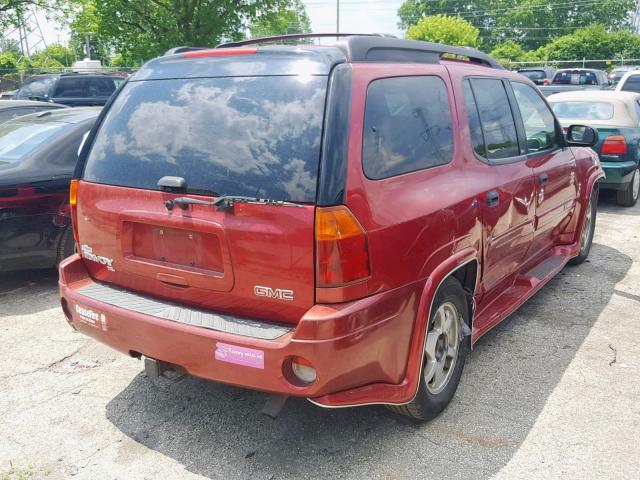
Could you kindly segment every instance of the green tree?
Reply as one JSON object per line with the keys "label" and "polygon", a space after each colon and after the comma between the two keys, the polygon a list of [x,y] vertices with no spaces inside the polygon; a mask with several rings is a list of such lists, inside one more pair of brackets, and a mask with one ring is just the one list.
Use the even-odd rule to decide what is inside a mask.
{"label": "green tree", "polygon": [[470,23],[460,18],[443,15],[435,15],[422,18],[414,25],[409,28],[405,37],[415,40],[423,40],[452,45],[478,47],[479,39],[479,30]]}
{"label": "green tree", "polygon": [[629,58],[640,58],[640,36],[627,31],[608,31],[603,25],[591,25],[585,28],[579,29],[568,35],[563,36],[540,48],[537,52],[550,60],[598,59]]}
{"label": "green tree", "polygon": [[8,52],[0,53],[0,70],[4,70],[15,69],[17,68],[17,60],[13,53]]}
{"label": "green tree", "polygon": [[[131,65],[156,56],[175,46],[212,46],[226,39],[240,39],[255,19],[279,10],[282,6],[290,4],[290,0],[201,0],[195,1],[175,0],[74,0],[72,1],[91,4],[95,12],[95,37],[106,44]],[[77,16],[71,20],[77,20]]]}
{"label": "green tree", "polygon": [[302,33],[311,33],[311,23],[306,11],[305,7],[300,0],[290,0],[287,4],[283,4],[278,10],[261,15],[250,25],[250,33],[253,38],[278,35]]}
{"label": "green tree", "polygon": [[630,27],[630,13],[637,3],[633,0],[568,1],[542,0],[468,0],[464,2],[447,0],[406,0],[398,10],[400,28],[408,28],[424,16],[440,14],[460,17],[470,22],[479,29],[482,44],[491,48],[501,43],[511,40],[521,43],[526,50],[534,50],[552,40],[593,23],[598,23],[613,31]]}
{"label": "green tree", "polygon": [[54,61],[62,66],[71,66],[75,57],[73,52],[71,49],[59,44],[51,44],[41,51],[32,56],[32,60],[42,64],[53,63],[49,61]]}
{"label": "green tree", "polygon": [[520,44],[514,41],[508,41],[498,45],[492,50],[490,54],[495,58],[502,62],[508,62],[523,61],[526,53]]}

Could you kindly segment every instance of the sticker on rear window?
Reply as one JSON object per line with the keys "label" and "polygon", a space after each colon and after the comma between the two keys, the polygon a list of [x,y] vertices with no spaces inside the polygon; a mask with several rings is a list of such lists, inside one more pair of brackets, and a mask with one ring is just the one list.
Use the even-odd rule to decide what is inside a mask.
{"label": "sticker on rear window", "polygon": [[236,364],[253,368],[264,369],[264,352],[260,350],[247,348],[219,342],[216,342],[215,359],[224,362]]}

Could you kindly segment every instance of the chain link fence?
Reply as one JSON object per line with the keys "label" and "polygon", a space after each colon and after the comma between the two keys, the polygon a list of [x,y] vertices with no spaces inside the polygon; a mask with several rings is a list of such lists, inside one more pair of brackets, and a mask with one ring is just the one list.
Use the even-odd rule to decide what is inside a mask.
{"label": "chain link fence", "polygon": [[589,68],[610,71],[616,68],[625,67],[631,68],[636,66],[640,66],[640,58],[595,59],[590,59],[584,58],[573,60],[561,60],[510,62],[506,65],[507,68],[515,70],[522,68],[545,67],[550,67],[558,69],[563,68]]}

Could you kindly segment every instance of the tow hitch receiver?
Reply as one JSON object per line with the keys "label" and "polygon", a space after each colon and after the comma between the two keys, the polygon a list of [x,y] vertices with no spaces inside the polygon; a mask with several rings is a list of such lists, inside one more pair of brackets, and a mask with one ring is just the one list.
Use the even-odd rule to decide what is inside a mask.
{"label": "tow hitch receiver", "polygon": [[282,410],[288,397],[287,395],[282,395],[273,394],[269,395],[261,413],[274,419],[278,417]]}

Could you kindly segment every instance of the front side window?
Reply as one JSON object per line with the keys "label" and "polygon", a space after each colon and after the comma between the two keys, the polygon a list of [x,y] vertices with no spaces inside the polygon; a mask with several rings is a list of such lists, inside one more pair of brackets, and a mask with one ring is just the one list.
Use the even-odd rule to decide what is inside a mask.
{"label": "front side window", "polygon": [[116,83],[113,79],[109,78],[88,78],[87,81],[87,97],[108,97],[112,95],[116,89]]}
{"label": "front side window", "polygon": [[495,78],[472,78],[471,84],[481,122],[485,145],[486,156],[489,160],[515,157],[520,155],[515,123],[507,94],[502,81]]}
{"label": "front side window", "polygon": [[518,107],[523,121],[527,142],[527,149],[528,153],[537,152],[554,148],[558,145],[556,128],[554,116],[546,104],[538,94],[531,86],[517,82],[511,82]]}
{"label": "front side window", "polygon": [[448,163],[452,160],[453,150],[452,122],[446,86],[439,77],[431,76],[385,78],[374,81],[369,85],[366,101],[363,140],[363,167],[366,177],[373,179],[383,179]]}

